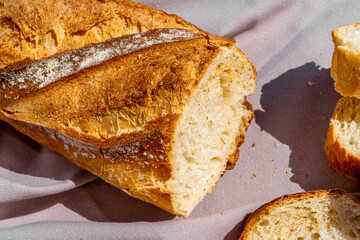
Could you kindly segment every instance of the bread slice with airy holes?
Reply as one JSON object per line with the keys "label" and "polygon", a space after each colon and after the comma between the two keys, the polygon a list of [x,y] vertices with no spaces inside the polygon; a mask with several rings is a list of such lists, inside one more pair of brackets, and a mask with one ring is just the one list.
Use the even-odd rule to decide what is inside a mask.
{"label": "bread slice with airy holes", "polygon": [[335,90],[344,96],[355,96],[360,98],[360,24],[355,24],[353,25],[349,25],[343,26],[333,30],[332,33],[333,40],[335,47],[332,60],[331,75],[335,81]]}
{"label": "bread slice with airy holes", "polygon": [[331,119],[330,122],[324,148],[327,159],[328,165],[333,168],[341,174],[345,174],[353,178],[360,179],[360,99],[353,97],[345,97],[338,100]]}
{"label": "bread slice with airy holes", "polygon": [[335,189],[329,190],[321,190],[306,192],[283,196],[271,202],[264,205],[254,212],[247,220],[242,234],[240,240],[274,239],[279,240],[291,239],[302,240],[327,239],[360,239],[360,202],[355,197],[347,195],[343,190]]}

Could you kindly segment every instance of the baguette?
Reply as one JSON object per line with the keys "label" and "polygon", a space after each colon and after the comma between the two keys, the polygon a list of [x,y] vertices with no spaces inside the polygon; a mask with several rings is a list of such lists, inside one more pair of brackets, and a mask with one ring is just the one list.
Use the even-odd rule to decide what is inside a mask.
{"label": "baguette", "polygon": [[320,190],[287,195],[281,197],[271,202],[264,205],[255,211],[247,220],[243,231],[239,240],[254,239],[310,239],[360,239],[360,202],[354,197],[346,194],[343,190],[334,189],[328,190]]}
{"label": "baguette", "polygon": [[[200,30],[167,28],[155,29],[123,36],[92,44],[66,52],[56,49],[56,55],[39,52],[42,56],[24,62],[22,56],[0,70],[0,118],[40,143],[63,155],[80,167],[93,173],[132,196],[156,205],[169,212],[186,218],[207,193],[211,192],[223,172],[234,167],[239,155],[238,147],[243,143],[245,132],[254,116],[251,104],[246,101],[246,95],[254,93],[256,72],[254,67],[240,50],[236,48],[234,40],[217,37]],[[145,7],[138,15],[153,11],[162,15],[158,20],[163,25],[165,17],[194,28],[178,17]],[[129,1],[109,1],[128,6]],[[133,7],[127,12],[137,12],[140,8]],[[33,53],[42,48],[33,48]],[[128,29],[128,25],[119,28]]]}
{"label": "baguette", "polygon": [[330,122],[324,148],[328,165],[341,174],[345,174],[354,179],[360,179],[360,113],[360,99],[353,97],[345,97],[338,100],[331,119]]}
{"label": "baguette", "polygon": [[331,75],[335,82],[335,90],[344,96],[354,96],[360,98],[360,24],[356,24],[352,25],[346,25],[339,28],[333,30],[332,33],[333,40],[335,47],[332,59],[331,70]]}

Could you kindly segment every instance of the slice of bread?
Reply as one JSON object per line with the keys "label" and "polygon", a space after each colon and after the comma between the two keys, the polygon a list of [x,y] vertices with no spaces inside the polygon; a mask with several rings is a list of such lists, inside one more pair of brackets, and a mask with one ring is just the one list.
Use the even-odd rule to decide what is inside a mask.
{"label": "slice of bread", "polygon": [[347,25],[333,30],[332,34],[333,40],[335,47],[332,60],[331,75],[335,81],[335,90],[344,96],[355,96],[360,98],[360,24],[356,24],[352,25]]}
{"label": "slice of bread", "polygon": [[322,190],[286,195],[264,205],[255,211],[248,219],[245,224],[244,230],[239,240],[252,239],[275,239],[279,240],[288,239],[295,239],[299,240],[312,239],[360,239],[360,202],[355,197],[347,195],[343,190],[335,189],[329,190]]}
{"label": "slice of bread", "polygon": [[353,97],[346,97],[339,99],[333,113],[330,123],[324,149],[327,157],[328,165],[335,169],[341,174],[345,174],[353,178],[360,179],[360,99]]}

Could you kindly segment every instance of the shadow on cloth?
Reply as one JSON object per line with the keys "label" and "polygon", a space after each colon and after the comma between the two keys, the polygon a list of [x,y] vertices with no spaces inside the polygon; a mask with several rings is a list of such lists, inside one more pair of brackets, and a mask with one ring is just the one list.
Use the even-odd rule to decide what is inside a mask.
{"label": "shadow on cloth", "polygon": [[323,147],[332,113],[337,101],[341,97],[334,89],[333,81],[330,75],[330,69],[319,68],[313,61],[295,69],[291,69],[263,86],[260,102],[263,110],[255,110],[255,117],[256,123],[264,130],[284,144],[288,145],[291,151],[289,162],[289,166],[293,175],[290,179],[305,190],[309,190],[327,187],[328,188],[343,188],[349,191],[354,191],[353,186],[353,182],[345,177],[341,176],[327,166]]}
{"label": "shadow on cloth", "polygon": [[[142,221],[153,222],[173,219],[175,217],[155,206],[140,200],[131,197],[114,187],[100,179],[86,184],[79,188],[76,188],[67,192],[31,199],[14,202],[0,204],[0,221],[3,220],[35,214],[44,210],[42,214],[46,215],[46,211],[53,206],[58,205],[62,205],[69,210],[90,221],[101,222],[135,222]],[[66,208],[62,215],[66,215]]]}
{"label": "shadow on cloth", "polygon": [[[118,189],[110,185],[99,179],[69,191],[57,194],[12,202],[0,203],[0,220],[4,220],[17,217],[20,217],[46,210],[57,204],[61,204],[85,218],[91,221],[112,222],[159,221],[172,219],[174,216],[152,205],[129,196]],[[19,132],[6,122],[0,121],[0,167],[20,175],[26,175],[43,178],[48,178],[56,180],[79,180],[76,182],[84,182],[84,179],[93,181],[94,177],[67,160],[62,156],[45,147],[23,134]]]}
{"label": "shadow on cloth", "polygon": [[62,156],[43,146],[15,129],[10,125],[4,121],[0,121],[0,167],[16,173],[38,177],[50,178],[56,180],[67,180],[75,175],[79,173],[79,169],[72,163],[68,161]]}
{"label": "shadow on cloth", "polygon": [[251,214],[252,213],[249,213],[245,215],[244,219],[236,224],[233,228],[224,238],[224,240],[238,240],[241,235],[241,234],[243,231],[245,223],[248,218]]}

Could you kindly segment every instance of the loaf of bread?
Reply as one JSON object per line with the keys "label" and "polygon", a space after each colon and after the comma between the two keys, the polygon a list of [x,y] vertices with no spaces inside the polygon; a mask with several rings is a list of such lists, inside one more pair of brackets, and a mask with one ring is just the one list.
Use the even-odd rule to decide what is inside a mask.
{"label": "loaf of bread", "polygon": [[360,99],[353,97],[344,97],[339,99],[336,106],[331,119],[324,148],[327,159],[328,165],[335,169],[341,174],[345,174],[353,178],[360,180]]}
{"label": "loaf of bread", "polygon": [[335,90],[344,96],[354,96],[360,98],[360,24],[356,24],[352,25],[346,25],[339,28],[333,30],[332,33],[333,40],[335,47],[332,60],[331,71],[331,75],[335,81]]}
{"label": "loaf of bread", "polygon": [[354,197],[346,194],[343,190],[332,189],[330,190],[322,190],[286,195],[264,205],[254,212],[247,220],[243,231],[240,240],[275,239],[284,240],[289,239],[308,240],[319,239],[355,239],[360,239],[360,202]]}
{"label": "loaf of bread", "polygon": [[[11,23],[2,26],[8,31],[20,32],[20,48],[11,52],[13,40],[1,37],[1,51],[6,51],[6,58],[1,59],[0,84],[0,118],[40,143],[63,155],[80,167],[93,173],[132,196],[154,204],[173,214],[186,217],[207,193],[211,192],[223,172],[234,167],[239,155],[238,148],[244,140],[244,135],[254,115],[251,104],[246,101],[246,95],[254,93],[256,72],[253,66],[232,40],[213,36],[196,28],[178,17],[128,1],[111,0],[107,1],[38,1],[34,3],[25,0],[16,2],[23,7],[16,8],[4,1],[0,9],[7,9],[2,18]],[[27,32],[36,40],[29,42],[21,37]],[[20,14],[29,21],[13,20]],[[65,8],[75,11],[64,14]],[[32,15],[27,8],[38,13]]]}

